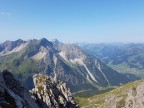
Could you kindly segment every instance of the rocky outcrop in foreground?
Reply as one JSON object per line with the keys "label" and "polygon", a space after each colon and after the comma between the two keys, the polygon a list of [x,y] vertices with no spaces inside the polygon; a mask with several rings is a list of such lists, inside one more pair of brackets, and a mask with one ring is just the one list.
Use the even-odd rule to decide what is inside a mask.
{"label": "rocky outcrop in foreground", "polygon": [[0,72],[0,106],[3,108],[38,108],[38,106],[35,102],[31,97],[29,92],[20,82],[20,81],[15,78],[11,73],[6,70],[2,71],[4,72]]}
{"label": "rocky outcrop in foreground", "polygon": [[107,108],[144,108],[144,81],[135,81],[137,82],[133,82],[119,88],[112,92],[110,95],[106,95],[105,98],[105,103],[104,107]]}
{"label": "rocky outcrop in foreground", "polygon": [[69,89],[67,88],[65,83],[60,82],[56,83],[53,79],[45,75],[39,74],[33,76],[34,80],[35,88],[30,92],[22,85],[20,81],[15,78],[11,73],[6,70],[2,71],[4,72],[0,72],[0,108],[78,108],[78,107],[73,98]]}
{"label": "rocky outcrop in foreground", "polygon": [[33,79],[35,87],[36,88],[32,89],[31,93],[32,93],[34,99],[38,102],[39,106],[43,107],[44,108],[48,108],[46,107],[51,108],[76,108],[78,107],[73,98],[69,88],[66,87],[66,83],[61,82],[59,81],[56,83],[52,78],[47,76],[48,75],[41,74],[37,74],[33,76]]}
{"label": "rocky outcrop in foreground", "polygon": [[84,98],[78,98],[80,105],[83,108],[144,108],[144,80],[140,80],[138,81],[132,82],[115,89],[109,92],[102,94],[93,96],[86,99]]}

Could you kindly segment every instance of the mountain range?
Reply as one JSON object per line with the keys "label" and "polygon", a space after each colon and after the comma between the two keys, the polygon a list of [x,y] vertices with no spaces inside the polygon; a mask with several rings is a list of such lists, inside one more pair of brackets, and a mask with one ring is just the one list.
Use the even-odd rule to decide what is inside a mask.
{"label": "mountain range", "polygon": [[144,74],[144,44],[142,43],[129,43],[125,44],[121,43],[116,43],[114,44],[79,44],[80,47],[84,50],[98,58],[104,63],[106,64],[115,70],[122,73],[131,73],[143,76]]}
{"label": "mountain range", "polygon": [[99,59],[91,54],[87,51],[84,50],[78,46],[74,44],[64,44],[56,40],[56,41],[51,42],[44,38],[40,39],[41,40],[34,39],[26,41],[20,39],[15,41],[7,41],[3,43],[0,44],[0,69],[1,71],[7,69],[17,76],[17,78],[21,80],[29,89],[33,88],[34,85],[32,80],[32,76],[37,73],[47,74],[48,75],[52,77],[55,81],[60,80],[67,83],[68,87],[70,87],[70,88],[73,93],[77,93],[93,91],[98,92],[105,89],[109,87],[119,86],[129,82],[132,81],[139,79],[139,78],[131,74],[126,74],[120,73],[111,68],[106,65]]}

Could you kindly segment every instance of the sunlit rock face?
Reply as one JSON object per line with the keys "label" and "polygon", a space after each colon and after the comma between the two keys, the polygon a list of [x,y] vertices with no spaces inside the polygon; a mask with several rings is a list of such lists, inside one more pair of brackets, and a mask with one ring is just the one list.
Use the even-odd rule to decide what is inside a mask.
{"label": "sunlit rock face", "polygon": [[33,80],[34,82],[35,88],[32,89],[30,93],[20,81],[15,78],[13,74],[6,70],[5,70],[1,72],[0,73],[0,108],[78,108],[78,106],[74,100],[74,98],[73,98],[69,88],[67,88],[66,83],[64,83],[60,81],[56,82],[55,80],[48,76],[43,74],[37,74],[33,76]]}
{"label": "sunlit rock face", "polygon": [[35,87],[36,88],[32,89],[31,94],[32,92],[33,97],[37,102],[39,105],[40,106],[44,108],[73,108],[78,108],[78,106],[74,100],[71,93],[69,88],[67,88],[66,83],[60,82],[62,81],[54,82],[56,81],[52,78],[46,75],[42,74],[37,74],[33,76],[33,79]]}

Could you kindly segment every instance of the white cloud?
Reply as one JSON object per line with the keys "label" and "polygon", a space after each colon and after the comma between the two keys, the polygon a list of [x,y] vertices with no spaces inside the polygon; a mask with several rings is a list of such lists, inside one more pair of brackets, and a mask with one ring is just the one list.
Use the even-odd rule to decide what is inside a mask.
{"label": "white cloud", "polygon": [[0,13],[1,16],[10,16],[13,15],[9,12],[6,12],[2,11]]}

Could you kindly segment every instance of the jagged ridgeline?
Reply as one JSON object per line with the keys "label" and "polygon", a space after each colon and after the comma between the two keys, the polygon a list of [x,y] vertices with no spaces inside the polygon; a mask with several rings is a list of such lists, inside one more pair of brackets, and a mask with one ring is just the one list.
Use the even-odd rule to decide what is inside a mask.
{"label": "jagged ridgeline", "polygon": [[8,69],[10,71],[14,74],[30,89],[32,88],[34,84],[33,85],[32,76],[36,73],[43,73],[48,75],[52,77],[55,81],[60,80],[66,82],[68,86],[74,94],[75,91],[76,92],[88,92],[93,90],[93,91],[97,92],[101,89],[107,87],[114,86],[118,86],[137,79],[139,78],[129,75],[121,74],[107,66],[101,62],[96,58],[90,55],[79,47],[73,44],[64,44],[57,41],[51,42],[44,38],[43,38],[39,40],[34,39],[27,41],[20,40],[14,41],[7,41],[1,44],[0,45],[0,70]]}
{"label": "jagged ridgeline", "polygon": [[4,71],[0,73],[0,108],[78,108],[78,106],[73,98],[69,88],[67,88],[66,84],[60,81],[56,82],[50,77],[46,75],[42,74],[35,74],[33,77],[35,88],[32,89],[30,93],[23,85],[23,84],[12,75],[9,71],[5,70]]}

